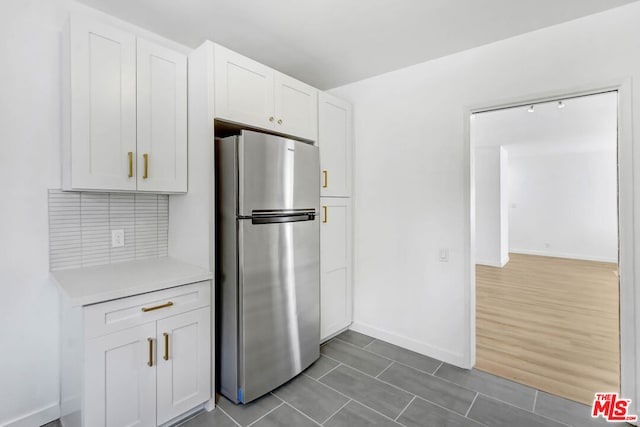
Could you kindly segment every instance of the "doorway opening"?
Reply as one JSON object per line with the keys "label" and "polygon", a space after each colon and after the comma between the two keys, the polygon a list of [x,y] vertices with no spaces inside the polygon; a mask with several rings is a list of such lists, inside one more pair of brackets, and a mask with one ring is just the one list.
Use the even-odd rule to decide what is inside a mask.
{"label": "doorway opening", "polygon": [[618,203],[618,91],[605,92],[489,111],[473,114],[471,122],[471,151],[474,158],[475,218],[476,337],[476,368],[583,404],[591,404],[595,392],[620,391],[620,299]]}

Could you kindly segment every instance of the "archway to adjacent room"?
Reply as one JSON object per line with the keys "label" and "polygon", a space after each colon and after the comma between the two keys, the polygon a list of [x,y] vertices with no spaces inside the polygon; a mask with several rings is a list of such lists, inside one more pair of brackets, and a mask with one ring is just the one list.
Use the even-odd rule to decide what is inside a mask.
{"label": "archway to adjacent room", "polygon": [[620,391],[620,293],[618,195],[618,91],[606,92],[554,99],[474,113],[470,123],[470,150],[472,158],[475,243],[470,249],[475,256],[476,334],[476,368],[579,402],[591,404],[595,392]]}

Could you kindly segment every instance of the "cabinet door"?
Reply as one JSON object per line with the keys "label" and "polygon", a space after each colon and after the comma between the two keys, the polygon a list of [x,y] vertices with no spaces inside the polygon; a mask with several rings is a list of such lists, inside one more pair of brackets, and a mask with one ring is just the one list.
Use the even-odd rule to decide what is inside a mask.
{"label": "cabinet door", "polygon": [[93,427],[156,426],[156,324],[153,322],[87,341],[85,360],[85,376],[84,425]]}
{"label": "cabinet door", "polygon": [[267,129],[273,129],[275,121],[274,116],[274,71],[266,66],[216,44],[214,53],[215,83],[215,103],[214,114],[218,118],[237,123],[245,124]]}
{"label": "cabinet door", "polygon": [[318,143],[320,151],[321,173],[321,196],[347,197],[351,195],[351,167],[352,145],[352,108],[349,103],[324,93],[319,94],[319,136]]}
{"label": "cabinet door", "polygon": [[70,153],[71,180],[65,182],[65,189],[132,190],[136,190],[135,158],[130,171],[130,156],[135,156],[136,146],[136,38],[131,34],[95,21],[72,18],[70,33],[71,136]]}
{"label": "cabinet door", "polygon": [[210,351],[210,308],[206,307],[157,321],[157,328],[158,334],[157,338],[158,344],[157,410],[158,424],[164,423],[209,399],[211,395],[210,378]]}
{"label": "cabinet door", "polygon": [[347,198],[321,198],[322,213],[321,234],[321,341],[350,325],[352,318],[351,254],[351,201]]}
{"label": "cabinet door", "polygon": [[276,123],[275,130],[282,133],[300,137],[315,141],[317,140],[318,123],[317,104],[318,91],[314,88],[288,76],[276,71],[275,78],[275,115]]}
{"label": "cabinet door", "polygon": [[138,38],[137,48],[137,189],[144,191],[187,192],[187,57],[183,54]]}

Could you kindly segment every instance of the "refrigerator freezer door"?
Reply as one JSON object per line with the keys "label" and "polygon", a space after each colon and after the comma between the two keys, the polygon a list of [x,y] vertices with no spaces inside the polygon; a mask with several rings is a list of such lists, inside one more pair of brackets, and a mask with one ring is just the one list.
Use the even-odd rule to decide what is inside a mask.
{"label": "refrigerator freezer door", "polygon": [[319,357],[319,220],[316,216],[313,220],[288,222],[255,223],[251,220],[239,220],[240,305],[240,352],[239,356],[240,374],[239,382],[242,389],[243,402],[248,402],[272,390],[301,372]]}
{"label": "refrigerator freezer door", "polygon": [[290,210],[316,208],[319,202],[319,156],[318,147],[305,143],[280,137],[244,130],[238,141],[238,216],[251,216],[254,210]]}

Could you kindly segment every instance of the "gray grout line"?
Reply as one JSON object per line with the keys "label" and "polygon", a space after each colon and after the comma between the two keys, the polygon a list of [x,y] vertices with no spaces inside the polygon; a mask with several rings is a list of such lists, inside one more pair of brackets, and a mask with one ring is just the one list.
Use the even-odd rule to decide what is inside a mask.
{"label": "gray grout line", "polygon": [[319,426],[321,425],[320,423],[316,421],[300,410],[296,408],[292,405],[285,402],[284,405],[286,405],[302,415],[307,418],[315,424]]}
{"label": "gray grout line", "polygon": [[444,362],[441,362],[439,366],[436,368],[432,374],[434,376],[436,376],[436,374],[439,370],[444,364]]}
{"label": "gray grout line", "polygon": [[218,409],[230,419],[231,419],[233,423],[237,425],[238,427],[242,427],[232,416],[222,409],[219,405],[215,405],[214,411],[216,409]]}
{"label": "gray grout line", "polygon": [[375,342],[376,342],[376,339],[374,339],[366,345],[361,348],[366,349]]}
{"label": "gray grout line", "polygon": [[338,362],[338,365],[333,368],[332,368],[328,371],[316,379],[318,380],[324,377],[336,369],[343,365],[342,362],[340,362],[336,360],[329,358],[330,359],[335,361]]}
{"label": "gray grout line", "polygon": [[247,425],[247,427],[249,427],[255,424],[262,419],[279,408],[286,403],[284,401],[280,401],[282,402],[277,406],[260,417],[254,421]]}
{"label": "gray grout line", "polygon": [[534,396],[534,400],[532,412],[536,413],[535,412],[535,409],[537,401],[538,394],[538,390],[537,389]]}
{"label": "gray grout line", "polygon": [[[384,414],[356,399],[348,395],[343,393],[336,389],[326,384],[312,378],[312,377],[308,377],[310,378],[325,386],[330,389],[344,397],[350,399],[380,415],[389,420],[394,421],[393,419],[388,416]],[[307,374],[302,373],[305,375]]]}
{"label": "gray grout line", "polygon": [[391,361],[393,362],[388,363],[390,364],[386,366],[379,374],[375,376],[376,379],[380,379],[378,377],[384,373],[388,368],[392,366],[395,362]]}
{"label": "gray grout line", "polygon": [[[334,338],[337,340],[341,342],[364,351],[368,353],[379,357],[396,363],[401,365],[415,370],[429,375],[433,375],[433,373],[419,369],[414,367],[390,358],[379,354],[369,350],[366,350],[363,348],[342,340],[338,338]],[[327,356],[325,355],[323,354],[323,356]],[[411,350],[406,350],[409,351]],[[429,356],[424,356],[427,357]],[[337,359],[332,359],[335,360]],[[433,359],[436,360],[438,359]]]}
{"label": "gray grout line", "polygon": [[394,420],[397,421],[406,410],[414,401],[417,397],[415,394],[412,399],[409,402],[401,411],[396,417]]}
{"label": "gray grout line", "polygon": [[326,418],[321,424],[323,425],[330,419],[343,409],[345,407],[352,401],[352,399],[348,399],[348,401],[337,410]]}
{"label": "gray grout line", "polygon": [[467,418],[470,411],[477,399],[480,393],[478,392],[476,392],[476,394],[474,398],[464,416]]}

